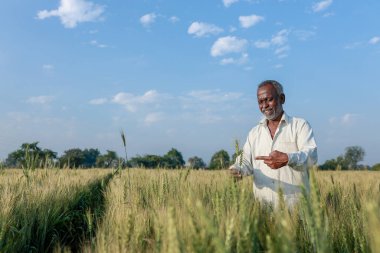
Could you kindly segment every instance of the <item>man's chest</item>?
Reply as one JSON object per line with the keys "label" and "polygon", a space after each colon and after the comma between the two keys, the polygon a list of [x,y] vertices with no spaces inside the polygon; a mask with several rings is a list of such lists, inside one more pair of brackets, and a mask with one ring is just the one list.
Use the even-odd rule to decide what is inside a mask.
{"label": "man's chest", "polygon": [[255,139],[253,143],[253,152],[255,156],[264,155],[269,155],[270,152],[277,150],[285,153],[289,153],[298,151],[297,140],[297,135],[295,131],[289,126],[282,126],[276,129],[272,137],[271,129],[265,126],[259,128]]}

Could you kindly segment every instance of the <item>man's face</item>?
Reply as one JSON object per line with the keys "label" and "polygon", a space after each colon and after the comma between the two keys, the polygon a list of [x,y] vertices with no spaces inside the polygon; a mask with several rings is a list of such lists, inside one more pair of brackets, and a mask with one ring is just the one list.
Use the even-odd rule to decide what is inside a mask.
{"label": "man's face", "polygon": [[284,97],[280,97],[277,93],[277,92],[274,86],[270,84],[266,84],[258,89],[257,94],[259,108],[260,110],[268,120],[273,120],[277,118],[282,114],[283,110],[282,105],[284,101]]}

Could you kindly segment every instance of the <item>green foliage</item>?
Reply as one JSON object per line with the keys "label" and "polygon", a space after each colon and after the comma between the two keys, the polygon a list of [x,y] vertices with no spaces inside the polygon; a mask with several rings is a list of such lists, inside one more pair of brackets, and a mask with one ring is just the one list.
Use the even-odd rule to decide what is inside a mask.
{"label": "green foliage", "polygon": [[[252,178],[245,178],[237,184],[223,171],[191,171],[189,174],[183,171],[133,169],[131,173],[131,186],[126,188],[127,177],[125,173],[111,184],[107,197],[107,209],[103,222],[98,230],[95,243],[91,248],[93,252],[239,252],[279,252],[283,253],[304,252],[328,253],[333,252],[352,252],[363,253],[376,252],[380,243],[380,220],[378,200],[380,196],[379,184],[380,174],[371,172],[311,172],[310,192],[305,188],[301,202],[289,209],[283,199],[277,207],[261,203],[252,196]],[[368,214],[364,211],[369,201],[373,202]],[[366,221],[369,216],[371,222]]]}
{"label": "green foliage", "polygon": [[107,150],[107,153],[102,155],[99,155],[96,160],[96,167],[101,168],[114,168],[118,166],[119,159],[116,152],[114,151]]}
{"label": "green foliage", "polygon": [[310,192],[305,188],[301,201],[290,209],[286,206],[280,189],[280,204],[275,207],[257,201],[252,194],[252,178],[247,177],[237,183],[231,179],[225,171],[161,170],[132,169],[127,175],[125,169],[116,177],[104,170],[102,176],[93,171],[75,170],[49,170],[46,178],[43,171],[38,171],[27,185],[23,179],[19,170],[6,170],[0,180],[0,252],[188,252],[316,252],[320,253],[343,252],[369,253],[378,251],[380,244],[380,173],[362,171],[336,172],[310,172]]}
{"label": "green foliage", "polygon": [[371,167],[371,170],[376,171],[380,171],[380,163],[378,163],[374,165]]}
{"label": "green foliage", "polygon": [[209,166],[209,169],[213,170],[220,169],[224,169],[228,168],[229,164],[230,164],[230,160],[228,152],[224,150],[221,150],[217,152],[212,156]]}
{"label": "green foliage", "polygon": [[82,150],[78,148],[74,148],[72,149],[66,150],[59,160],[61,165],[62,166],[70,168],[77,168],[82,166],[85,160],[85,158]]}
{"label": "green foliage", "polygon": [[22,162],[22,167],[24,175],[27,179],[28,181],[29,179],[31,171],[32,172],[37,168],[39,159],[39,152],[34,152],[30,151],[29,146],[26,146],[25,150],[25,154],[24,159]]}
{"label": "green foliage", "polygon": [[366,166],[358,166],[358,162],[362,161],[364,157],[365,153],[364,149],[362,147],[358,146],[350,146],[345,149],[345,154],[343,155],[338,156],[336,159],[332,159],[325,161],[326,162],[318,167],[322,170],[345,170],[362,169]]}
{"label": "green foliage", "polygon": [[96,162],[100,154],[99,150],[91,148],[82,150],[78,148],[73,148],[75,149],[71,149],[64,151],[64,153],[59,159],[60,163],[62,167],[77,168],[92,168],[96,166]]}
{"label": "green foliage", "polygon": [[193,156],[195,157],[190,157],[188,160],[189,167],[193,169],[202,169],[206,167],[206,165],[203,160],[203,159],[197,156]]}
{"label": "green foliage", "polygon": [[243,162],[243,150],[240,149],[239,142],[238,140],[235,140],[235,152],[232,157],[231,164],[236,163],[234,162],[238,162],[239,166],[242,166]]}
{"label": "green foliage", "polygon": [[96,166],[96,162],[99,155],[100,155],[100,151],[97,149],[89,148],[91,149],[84,149],[83,152],[82,150],[84,159],[82,165],[81,163],[81,167],[87,168],[91,168]]}
{"label": "green foliage", "polygon": [[345,164],[342,156],[337,157],[337,159],[334,159],[326,160],[325,163],[318,167],[322,170],[341,170],[342,168],[342,167],[346,169],[347,167]]}
{"label": "green foliage", "polygon": [[153,168],[162,167],[164,164],[164,160],[161,156],[153,155],[146,155],[144,156],[137,156],[130,159],[129,159],[128,163],[130,167],[134,167]]}
{"label": "green foliage", "polygon": [[154,155],[150,155],[138,156],[129,159],[128,164],[129,167],[133,167],[154,168],[158,168],[158,167],[174,169],[175,168],[179,168],[183,167],[185,163],[183,159],[182,154],[177,150],[173,148],[168,152],[168,153],[163,156]]}
{"label": "green foliage", "polygon": [[365,152],[363,148],[359,146],[350,146],[345,149],[344,160],[346,161],[348,169],[356,169],[358,165],[358,162],[362,161],[365,155]]}
{"label": "green foliage", "polygon": [[[30,163],[30,159],[31,157],[35,158],[35,167],[41,166],[48,161],[54,163],[57,157],[57,153],[49,149],[41,149],[38,145],[39,142],[34,142],[32,143],[23,143],[18,150],[10,153],[6,159],[5,166],[15,168],[19,168],[23,166],[25,167],[26,163]],[[29,159],[29,161],[26,160]]]}
{"label": "green foliage", "polygon": [[0,174],[2,174],[5,170],[5,165],[3,161],[1,159],[0,162]]}
{"label": "green foliage", "polygon": [[[108,184],[112,177],[109,173],[105,176],[97,176],[93,174],[89,177],[83,178],[84,174],[78,175],[75,181],[75,175],[62,171],[48,171],[48,177],[44,177],[45,173],[36,174],[31,181],[26,184],[22,181],[17,180],[14,185],[1,182],[0,193],[4,195],[3,188],[11,187],[14,200],[8,200],[9,212],[0,211],[0,252],[60,252],[56,247],[62,247],[66,248],[64,252],[79,252],[84,242],[88,240],[95,235],[97,222],[99,223],[105,208],[105,202],[104,193]],[[1,201],[8,201],[3,196]]]}
{"label": "green foliage", "polygon": [[176,149],[172,148],[171,150],[167,152],[168,153],[164,155],[163,158],[164,167],[169,168],[180,168],[184,166],[185,164],[185,162],[182,156],[181,152],[180,152]]}

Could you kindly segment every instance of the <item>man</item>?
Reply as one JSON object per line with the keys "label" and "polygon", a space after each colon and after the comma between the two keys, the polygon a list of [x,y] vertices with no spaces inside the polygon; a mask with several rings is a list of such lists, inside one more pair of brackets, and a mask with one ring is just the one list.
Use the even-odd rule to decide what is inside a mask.
{"label": "man", "polygon": [[279,82],[271,80],[267,80],[259,84],[257,91],[257,96],[259,108],[265,117],[250,131],[245,144],[243,148],[242,161],[238,157],[235,164],[230,167],[231,175],[236,178],[240,178],[244,175],[253,175],[253,188],[255,196],[261,201],[271,203],[276,207],[279,200],[278,192],[281,187],[285,202],[289,206],[295,205],[301,194],[301,185],[305,186],[307,190],[309,189],[308,168],[317,163],[317,148],[312,129],[308,122],[303,119],[289,116],[283,111],[283,105],[285,102],[285,96],[282,85]]}

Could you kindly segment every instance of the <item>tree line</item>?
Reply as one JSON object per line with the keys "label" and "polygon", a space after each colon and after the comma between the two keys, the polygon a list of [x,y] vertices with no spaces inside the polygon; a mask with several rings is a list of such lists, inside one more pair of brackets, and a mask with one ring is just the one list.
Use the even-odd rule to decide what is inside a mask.
{"label": "tree line", "polygon": [[380,170],[380,164],[377,164],[371,167],[366,165],[359,164],[359,162],[363,161],[365,155],[365,151],[362,147],[358,146],[351,146],[346,148],[344,153],[333,159],[326,160],[323,164],[319,166],[320,171],[321,170],[370,170],[368,169],[375,170]]}
{"label": "tree line", "polygon": [[[39,168],[53,167],[68,168],[115,168],[119,166],[126,167],[159,168],[165,168],[172,169],[185,167],[185,162],[180,151],[174,148],[170,149],[167,153],[162,156],[149,154],[142,156],[138,155],[127,160],[126,158],[118,156],[116,152],[108,149],[104,155],[99,150],[94,148],[82,149],[76,148],[68,149],[59,157],[56,152],[49,149],[43,149],[38,146],[39,142],[32,143],[23,143],[18,150],[9,153],[5,161],[1,165],[2,167],[13,168],[22,168],[32,156]],[[346,147],[344,154],[340,155],[334,159],[327,160],[322,164],[317,167],[321,170],[351,170],[362,169],[380,170],[380,162],[371,167],[359,164],[364,159],[365,153],[364,149],[359,146]],[[231,158],[227,151],[222,149],[214,153],[207,165],[203,159],[197,156],[190,157],[187,162],[186,166],[193,169],[208,169],[212,170],[228,168],[231,164],[235,162],[237,155],[233,154]]]}
{"label": "tree line", "polygon": [[[6,159],[2,166],[9,168],[22,168],[29,161],[26,161],[32,157],[39,168],[53,167],[68,168],[115,168],[121,165],[123,167],[164,168],[172,169],[185,167],[185,162],[181,152],[174,148],[171,149],[163,156],[147,154],[142,156],[138,155],[127,160],[126,158],[118,156],[116,152],[108,149],[104,155],[97,148],[88,148],[84,149],[74,148],[66,150],[60,157],[56,152],[49,149],[44,149],[39,146],[39,142],[32,143],[23,143],[20,148],[8,154]],[[228,168],[231,162],[228,152],[224,150],[220,150],[214,154],[207,165],[202,158],[195,156],[189,158],[187,166],[194,169],[221,169]]]}

